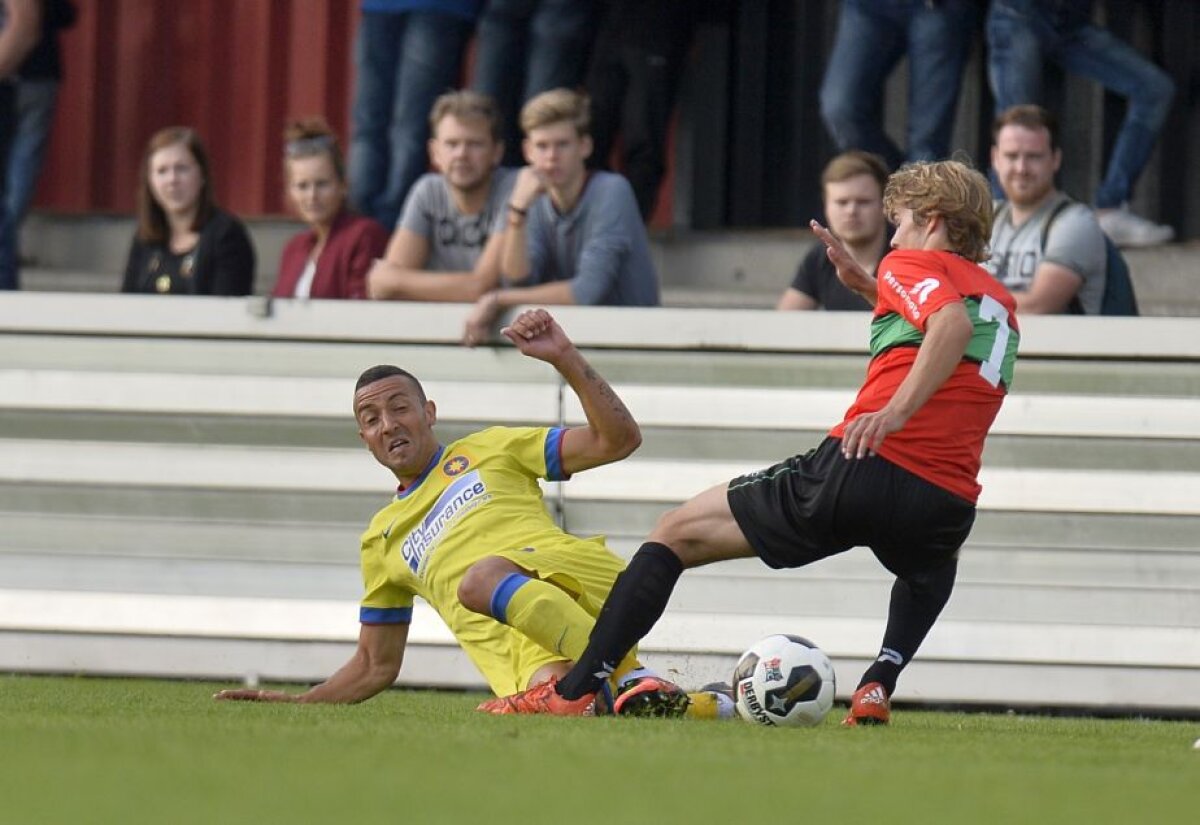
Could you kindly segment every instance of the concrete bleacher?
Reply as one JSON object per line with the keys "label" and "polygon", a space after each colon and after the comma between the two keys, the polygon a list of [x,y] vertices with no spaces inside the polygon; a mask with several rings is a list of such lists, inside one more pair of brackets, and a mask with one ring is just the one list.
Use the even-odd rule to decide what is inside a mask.
{"label": "concrete bleacher", "polygon": [[[401,363],[420,375],[438,406],[445,441],[485,423],[577,423],[582,413],[551,369],[500,345],[465,351],[455,342],[466,307],[26,293],[0,300],[0,671],[120,673],[219,678],[320,679],[346,660],[357,634],[357,534],[388,497],[392,481],[358,443],[349,407],[354,377],[371,363]],[[1194,712],[1200,672],[1200,319],[1029,318],[1015,385],[987,447],[979,520],[964,555],[956,595],[903,682],[898,700]],[[643,422],[645,444],[633,458],[546,488],[548,505],[574,533],[605,533],[618,554],[631,555],[662,510],[713,484],[813,445],[848,404],[865,368],[865,318],[846,314],[787,315],[748,309],[623,310],[562,308],[557,317]],[[845,694],[878,647],[890,581],[867,552],[855,551],[803,570],[775,572],[748,560],[687,573],[662,621],[645,641],[646,658],[690,684],[726,677],[737,654],[762,634],[784,631],[810,635],[833,656]],[[417,613],[401,683],[472,687],[482,684],[434,614],[425,608]]]}
{"label": "concrete bleacher", "polygon": [[[779,230],[667,231],[651,234],[651,250],[662,279],[664,305],[671,307],[717,307],[772,308],[813,240],[806,229]],[[22,248],[33,264],[21,274],[26,289],[40,291],[118,292],[133,227],[129,217],[34,215],[24,225]],[[1143,315],[1200,317],[1200,241],[1139,250],[1126,250]],[[287,220],[257,219],[248,224],[258,254],[258,275],[255,286],[259,295],[271,293],[281,248],[300,225]]]}

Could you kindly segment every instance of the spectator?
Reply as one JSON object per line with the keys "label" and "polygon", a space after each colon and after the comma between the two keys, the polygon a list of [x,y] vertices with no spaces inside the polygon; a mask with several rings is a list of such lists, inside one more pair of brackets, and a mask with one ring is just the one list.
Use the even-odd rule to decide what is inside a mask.
{"label": "spectator", "polygon": [[522,162],[520,147],[521,135],[517,127],[518,114],[523,104],[538,94],[554,88],[576,88],[584,80],[593,33],[594,0],[487,0],[479,22],[472,88],[491,97],[499,106],[506,150],[503,160],[504,166],[519,166]]}
{"label": "spectator", "polygon": [[[71,0],[45,0],[41,24],[41,37],[20,67],[16,75],[15,128],[9,152],[8,166],[5,178],[5,206],[15,234],[19,232],[35,190],[54,116],[62,74],[59,44],[59,32],[74,25],[77,11]],[[19,260],[19,243],[13,249]]]}
{"label": "spectator", "polygon": [[534,97],[521,111],[521,127],[525,134],[524,149],[529,165],[519,171],[506,214],[500,218],[494,231],[504,231],[501,271],[508,282],[528,285],[504,288],[487,293],[478,301],[467,322],[463,343],[479,343],[501,309],[525,303],[631,306],[654,306],[660,303],[658,279],[650,254],[648,241],[629,182],[615,173],[586,171],[585,163],[592,150],[587,96],[565,89],[555,89]]}
{"label": "spectator", "polygon": [[620,134],[621,169],[632,185],[643,220],[647,222],[653,213],[666,167],[666,148],[670,123],[697,20],[696,0],[615,0],[610,3],[599,32],[586,86],[592,101],[594,152],[590,164],[596,168],[609,169],[609,160]]}
{"label": "spectator", "polygon": [[989,78],[998,114],[1018,104],[1041,103],[1043,67],[1047,57],[1067,70],[1091,78],[1127,100],[1126,112],[1095,200],[1100,226],[1117,246],[1148,246],[1169,242],[1175,234],[1172,227],[1155,223],[1132,213],[1127,206],[1134,186],[1145,167],[1167,116],[1174,93],[1174,84],[1164,71],[1105,29],[1091,24],[1093,0],[1061,0],[1051,3],[1028,0],[992,0],[986,25],[989,54]]}
{"label": "spectator", "polygon": [[384,259],[376,263],[367,279],[371,298],[473,302],[498,283],[501,233],[490,231],[498,216],[502,216],[516,177],[515,170],[498,167],[503,151],[498,113],[494,102],[484,95],[467,90],[443,94],[435,103],[429,119],[433,136],[429,143],[429,158],[437,172],[424,175],[411,190]]}
{"label": "spectator", "polygon": [[1056,189],[1054,179],[1062,160],[1056,121],[1051,113],[1035,105],[1018,105],[1000,114],[993,127],[992,165],[1007,201],[997,209],[991,232],[991,259],[984,266],[1011,291],[1021,313],[1067,313],[1077,298],[1083,313],[1098,315],[1105,286],[1106,250],[1103,233],[1092,211]]}
{"label": "spectator", "polygon": [[[938,159],[947,157],[963,69],[968,57],[978,15],[979,0],[843,0],[830,58],[820,92],[821,114],[828,131],[840,151],[860,149],[881,155],[894,170],[904,161]],[[882,118],[885,80],[900,60],[907,55],[909,76],[907,152],[902,152],[883,131]]]}
{"label": "spectator", "polygon": [[366,275],[373,261],[381,254],[387,243],[387,233],[375,220],[352,213],[347,207],[347,187],[343,157],[336,138],[322,118],[314,118],[289,124],[284,133],[285,178],[292,207],[309,227],[290,240],[283,250],[273,295],[277,297],[349,299],[366,298]]}
{"label": "spectator", "polygon": [[463,52],[483,0],[361,0],[362,13],[355,50],[356,75],[349,166],[351,200],[361,213],[374,218],[390,231],[394,227],[409,188],[426,169],[426,145],[429,135],[426,117],[435,98],[445,90],[458,85]]}
{"label": "spectator", "polygon": [[[888,252],[890,234],[883,204],[883,193],[889,173],[882,158],[870,153],[853,150],[837,156],[826,165],[821,178],[825,217],[830,231],[840,240],[856,263],[866,272],[874,276],[879,262]],[[780,298],[776,308],[780,310],[870,310],[870,306],[861,296],[847,288],[838,277],[823,244],[817,243],[804,257],[791,284]]]}
{"label": "spectator", "polygon": [[17,95],[17,73],[29,54],[36,46],[40,36],[43,12],[41,0],[0,0],[0,192],[6,196],[0,199],[0,290],[14,290],[19,288],[17,221],[16,214],[8,206],[7,187],[4,177],[8,170],[10,153],[18,128]]}
{"label": "spectator", "polygon": [[252,293],[256,255],[245,227],[236,217],[216,206],[207,154],[196,132],[186,127],[169,127],[154,134],[148,143],[141,167],[138,201],[138,227],[130,249],[121,292],[240,296]]}

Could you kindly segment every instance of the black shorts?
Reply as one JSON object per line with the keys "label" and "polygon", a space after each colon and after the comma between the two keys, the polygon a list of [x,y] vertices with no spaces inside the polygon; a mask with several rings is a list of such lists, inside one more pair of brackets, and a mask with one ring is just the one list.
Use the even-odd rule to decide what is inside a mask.
{"label": "black shorts", "polygon": [[955,556],[969,534],[975,517],[975,505],[878,456],[850,460],[841,455],[841,439],[827,438],[814,451],[791,458],[762,471],[732,479],[726,494],[734,517],[752,547],[767,565],[776,568],[795,568],[858,546],[869,547],[888,570],[899,577],[938,567]]}

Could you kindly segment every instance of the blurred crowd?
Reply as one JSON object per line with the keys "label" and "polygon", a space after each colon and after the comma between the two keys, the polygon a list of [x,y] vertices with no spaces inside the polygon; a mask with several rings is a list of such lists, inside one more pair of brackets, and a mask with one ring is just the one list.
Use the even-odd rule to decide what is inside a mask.
{"label": "blurred crowd", "polygon": [[[345,149],[320,112],[283,124],[283,152],[288,203],[305,226],[282,251],[272,292],[275,297],[473,302],[463,340],[480,340],[500,310],[524,303],[656,306],[662,298],[645,230],[667,170],[670,126],[697,27],[707,19],[730,19],[732,0],[360,0],[350,135]],[[1129,202],[1172,104],[1174,84],[1149,58],[1096,23],[1094,0],[842,0],[820,91],[820,116],[836,149],[821,180],[826,223],[869,273],[887,254],[891,229],[882,205],[889,174],[903,164],[947,158],[964,66],[979,27],[985,31],[988,78],[996,108],[990,171],[997,208],[989,270],[1015,294],[1022,311],[1128,315],[1137,302],[1110,294],[1129,287],[1119,248],[1169,242],[1174,230],[1131,212]],[[243,295],[253,292],[257,257],[246,226],[214,201],[209,161],[201,136],[184,125],[159,130],[144,147],[136,223],[122,285],[124,292]],[[18,287],[17,236],[37,176],[61,76],[56,39],[76,16],[72,0],[0,0],[0,155],[4,189],[0,204],[0,289]],[[1062,156],[1055,114],[1042,108],[1044,71],[1050,62],[1094,81],[1128,102],[1093,203],[1079,203],[1055,187]],[[819,249],[805,257],[777,305],[782,310],[870,309],[842,286]],[[909,78],[905,145],[897,145],[882,128],[887,78],[906,58]]]}

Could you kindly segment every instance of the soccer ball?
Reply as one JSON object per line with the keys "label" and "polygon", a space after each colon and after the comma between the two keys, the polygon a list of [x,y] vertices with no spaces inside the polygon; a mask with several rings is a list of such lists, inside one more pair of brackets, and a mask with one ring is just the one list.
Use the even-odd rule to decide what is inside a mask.
{"label": "soccer ball", "polygon": [[736,708],[740,716],[748,721],[770,726],[811,726],[820,723],[832,707],[836,686],[836,675],[827,655],[807,639],[793,635],[776,634],[765,638],[755,644],[742,655],[733,673]]}

